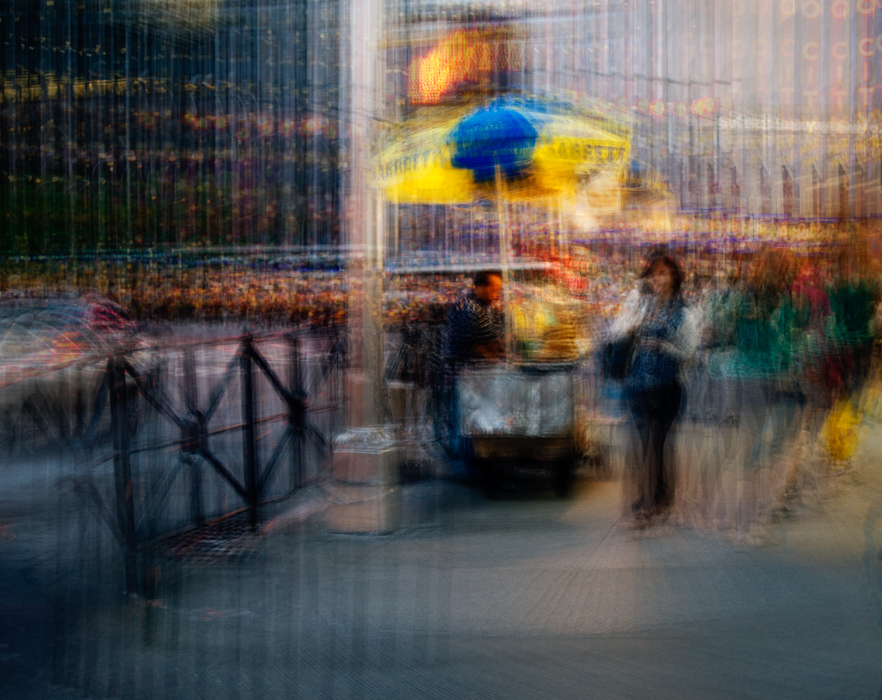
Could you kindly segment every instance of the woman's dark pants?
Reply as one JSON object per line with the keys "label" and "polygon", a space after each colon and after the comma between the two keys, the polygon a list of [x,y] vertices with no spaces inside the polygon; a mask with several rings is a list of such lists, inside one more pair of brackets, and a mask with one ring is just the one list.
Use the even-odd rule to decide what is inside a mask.
{"label": "woman's dark pants", "polygon": [[680,385],[675,384],[643,390],[627,390],[626,397],[635,425],[639,442],[638,460],[635,471],[636,498],[632,506],[633,512],[651,515],[667,511],[673,503],[675,480],[673,464],[665,460],[665,445],[674,422],[679,413],[684,392]]}

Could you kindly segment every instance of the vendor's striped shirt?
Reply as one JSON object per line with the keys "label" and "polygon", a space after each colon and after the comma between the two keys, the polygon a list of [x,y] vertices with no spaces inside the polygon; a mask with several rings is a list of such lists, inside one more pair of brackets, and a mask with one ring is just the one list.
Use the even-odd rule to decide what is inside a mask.
{"label": "vendor's striped shirt", "polygon": [[504,330],[502,315],[476,297],[472,290],[454,304],[448,313],[445,334],[445,354],[447,361],[455,363],[465,362],[475,359],[477,346],[488,344],[503,338]]}

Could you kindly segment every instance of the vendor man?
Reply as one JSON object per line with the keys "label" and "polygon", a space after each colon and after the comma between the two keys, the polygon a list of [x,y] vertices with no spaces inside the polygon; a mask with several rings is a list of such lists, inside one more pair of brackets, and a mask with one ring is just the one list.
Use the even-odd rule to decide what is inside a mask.
{"label": "vendor man", "polygon": [[451,307],[447,317],[445,343],[445,354],[447,361],[454,365],[459,365],[477,360],[495,360],[504,358],[504,329],[503,316],[499,308],[503,285],[501,273],[493,270],[483,270],[475,275],[472,288]]}

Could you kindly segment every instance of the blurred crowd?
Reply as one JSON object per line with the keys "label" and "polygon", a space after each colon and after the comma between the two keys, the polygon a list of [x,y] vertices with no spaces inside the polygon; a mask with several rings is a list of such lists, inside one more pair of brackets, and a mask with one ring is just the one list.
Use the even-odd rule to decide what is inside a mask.
{"label": "blurred crowd", "polygon": [[[230,323],[247,322],[260,326],[310,325],[327,326],[345,323],[349,301],[346,274],[340,271],[252,270],[207,269],[202,270],[169,270],[144,272],[127,279],[122,275],[83,275],[80,280],[70,274],[53,278],[41,272],[19,272],[7,276],[0,290],[0,298],[22,298],[39,299],[68,298],[96,292],[123,307],[137,321],[189,321]],[[412,323],[436,323],[442,321],[447,307],[469,283],[468,275],[429,275],[425,276],[401,276],[389,281],[384,300],[384,317],[387,324]]]}
{"label": "blurred crowd", "polygon": [[687,293],[691,310],[698,320],[699,336],[694,361],[684,366],[686,398],[679,422],[693,438],[672,440],[669,449],[681,451],[675,459],[698,466],[678,482],[675,515],[685,523],[720,526],[747,542],[763,542],[770,522],[795,511],[810,486],[817,487],[826,478],[849,471],[858,445],[860,423],[878,402],[875,349],[880,332],[880,269],[866,242],[852,241],[822,255],[801,256],[786,248],[769,247],[702,278],[694,277]]}
{"label": "blurred crowd", "polygon": [[250,271],[225,271],[221,274],[186,273],[175,275],[160,272],[147,275],[128,291],[126,302],[135,317],[143,320],[227,322],[247,321],[253,323],[276,325],[308,323],[319,326],[335,325],[345,321],[346,293],[341,274],[315,272],[305,276],[292,273],[254,273]]}

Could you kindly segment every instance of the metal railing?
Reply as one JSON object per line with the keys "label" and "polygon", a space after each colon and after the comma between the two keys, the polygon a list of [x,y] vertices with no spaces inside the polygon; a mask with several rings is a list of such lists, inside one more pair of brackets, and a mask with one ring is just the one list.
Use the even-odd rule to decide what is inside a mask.
{"label": "metal railing", "polygon": [[[85,465],[75,482],[75,489],[113,534],[124,553],[126,590],[140,593],[146,576],[139,558],[143,549],[170,535],[245,510],[251,529],[258,528],[261,506],[293,494],[319,477],[321,465],[328,456],[342,405],[342,371],[346,356],[342,334],[290,333],[256,336],[249,333],[222,341],[160,347],[161,370],[151,373],[136,367],[124,351],[108,357],[104,377],[93,406],[87,435]],[[101,421],[102,406],[109,406],[110,445],[94,427]],[[278,478],[286,455],[289,477],[286,485]],[[132,430],[132,410],[141,413],[136,430]]]}

